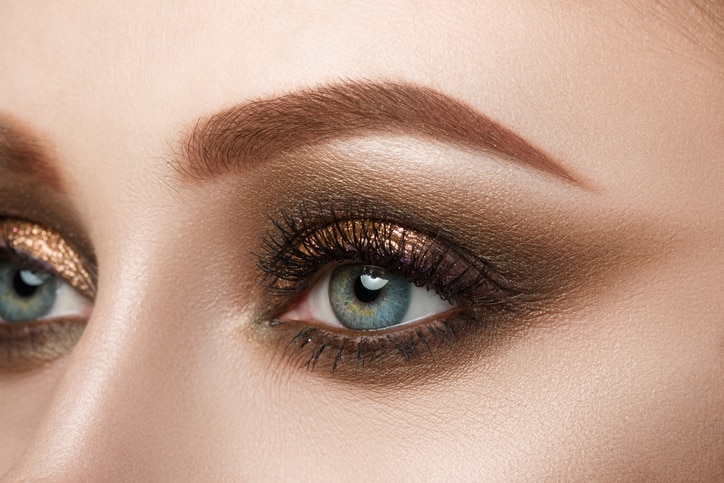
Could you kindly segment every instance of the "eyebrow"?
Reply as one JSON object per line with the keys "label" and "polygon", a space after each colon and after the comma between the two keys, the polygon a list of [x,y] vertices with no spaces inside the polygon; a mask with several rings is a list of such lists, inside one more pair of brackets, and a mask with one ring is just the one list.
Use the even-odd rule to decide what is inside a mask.
{"label": "eyebrow", "polygon": [[0,172],[34,178],[59,192],[63,191],[63,179],[56,165],[38,139],[30,134],[22,125],[6,116],[0,115]]}
{"label": "eyebrow", "polygon": [[433,89],[404,83],[345,82],[301,90],[276,97],[241,104],[198,121],[181,146],[182,161],[178,167],[185,179],[198,181],[225,175],[250,165],[292,152],[297,149],[336,140],[374,134],[414,135],[496,155],[510,161],[554,176],[574,185],[581,182],[559,163],[518,135],[465,104]]}

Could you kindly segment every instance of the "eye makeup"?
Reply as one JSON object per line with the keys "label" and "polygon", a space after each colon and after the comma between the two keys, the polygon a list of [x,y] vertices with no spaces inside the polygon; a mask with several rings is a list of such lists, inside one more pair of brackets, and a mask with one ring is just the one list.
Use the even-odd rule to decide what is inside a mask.
{"label": "eye makeup", "polygon": [[[460,375],[489,354],[503,351],[537,332],[564,330],[581,322],[567,317],[632,267],[657,248],[654,243],[644,247],[637,242],[650,231],[647,223],[629,213],[615,213],[600,193],[551,181],[524,170],[500,168],[496,159],[451,147],[403,137],[372,136],[345,140],[305,149],[248,168],[247,176],[222,178],[224,221],[231,212],[243,230],[232,230],[226,245],[254,257],[237,259],[247,269],[237,276],[239,308],[254,311],[254,321],[241,329],[258,349],[259,358],[274,363],[281,353],[288,368],[308,368],[309,377],[328,377],[357,384],[411,384],[438,377]],[[307,299],[324,297],[323,283],[336,268],[349,263],[380,267],[453,303],[455,310],[416,320],[407,325],[369,324],[379,330],[348,330],[313,318],[330,313],[310,310]],[[258,283],[247,275],[255,263]],[[257,240],[246,228],[259,226]]]}
{"label": "eye makeup", "polygon": [[95,293],[95,282],[80,256],[58,233],[35,223],[14,219],[0,219],[0,314],[6,314],[0,318],[0,350],[4,350],[4,356],[0,354],[0,372],[10,373],[27,371],[39,367],[68,353],[75,344],[83,331]]}
{"label": "eye makeup", "polygon": [[2,241],[0,246],[19,254],[24,254],[46,264],[56,273],[88,298],[92,298],[95,292],[95,284],[90,274],[85,268],[80,257],[59,234],[33,223],[19,220],[1,220],[0,225],[0,236]]}
{"label": "eye makeup", "polygon": [[297,293],[303,289],[320,267],[330,262],[357,261],[382,267],[403,275],[414,285],[434,288],[443,299],[451,301],[463,296],[467,302],[495,304],[515,294],[516,289],[485,261],[434,234],[428,234],[404,227],[408,222],[404,213],[382,210],[370,204],[333,206],[323,203],[301,203],[294,213],[285,210],[280,213],[281,220],[274,223],[276,230],[264,239],[266,251],[259,259],[259,265],[268,278],[266,285],[281,294]]}
{"label": "eye makeup", "polygon": [[[282,211],[273,221],[274,228],[263,237],[264,250],[258,256],[258,265],[263,274],[262,283],[282,302],[263,323],[266,328],[287,338],[286,353],[300,365],[309,369],[322,367],[334,374],[360,373],[372,367],[388,370],[402,365],[410,367],[420,363],[432,363],[443,350],[454,351],[457,343],[475,339],[470,332],[490,332],[519,308],[523,289],[486,261],[437,234],[415,229],[404,213],[382,209],[368,203],[341,204],[317,202],[300,204],[293,210]],[[282,320],[277,317],[284,307],[295,303],[303,292],[316,282],[325,267],[346,262],[358,262],[380,267],[402,276],[412,284],[434,291],[439,297],[457,305],[453,309],[410,325],[374,331],[359,331],[321,327],[313,321]]]}

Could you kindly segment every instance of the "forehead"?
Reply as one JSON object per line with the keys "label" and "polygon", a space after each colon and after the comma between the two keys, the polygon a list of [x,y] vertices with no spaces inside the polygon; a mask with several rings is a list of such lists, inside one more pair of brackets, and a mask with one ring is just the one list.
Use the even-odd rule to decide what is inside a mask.
{"label": "forehead", "polygon": [[[502,75],[513,82],[527,71],[533,76],[540,67],[550,67],[550,60],[536,55],[544,45],[557,62],[581,60],[579,54],[589,48],[592,56],[605,49],[635,56],[634,38],[649,45],[667,44],[671,50],[686,49],[685,41],[662,32],[668,27],[704,32],[710,16],[702,10],[653,2],[594,5],[578,2],[518,2],[514,5],[493,1],[463,2],[362,2],[236,2],[228,1],[204,2],[203,7],[193,3],[128,1],[112,6],[77,0],[36,8],[32,2],[16,2],[2,7],[7,12],[2,17],[3,65],[23,79],[23,86],[35,95],[56,94],[51,87],[61,84],[69,104],[80,98],[94,96],[105,102],[128,98],[128,86],[134,86],[135,98],[203,97],[197,102],[206,106],[224,103],[228,96],[253,97],[294,88],[300,84],[377,75],[431,83],[473,84],[479,90],[481,84],[494,88]],[[166,111],[174,109],[172,105],[158,105]],[[644,29],[638,36],[633,27]],[[649,34],[660,29],[657,38]]]}
{"label": "forehead", "polygon": [[[692,69],[712,69],[711,49],[671,27],[689,14],[664,15],[663,10],[621,3],[573,2],[416,2],[210,2],[134,1],[110,4],[78,0],[39,5],[29,2],[4,3],[0,23],[0,81],[0,110],[25,122],[32,119],[33,128],[57,147],[58,156],[82,182],[85,165],[103,160],[104,173],[124,175],[127,169],[148,170],[151,160],[170,152],[184,129],[216,111],[252,99],[269,97],[310,85],[362,79],[415,82],[450,94],[525,134],[534,134],[544,146],[560,144],[561,133],[578,132],[582,140],[597,134],[580,131],[601,118],[620,117],[620,108],[635,101],[642,113],[659,115],[649,86],[692,76]],[[681,98],[702,98],[715,87],[688,84],[692,92],[680,92]],[[551,112],[559,114],[552,123]]]}

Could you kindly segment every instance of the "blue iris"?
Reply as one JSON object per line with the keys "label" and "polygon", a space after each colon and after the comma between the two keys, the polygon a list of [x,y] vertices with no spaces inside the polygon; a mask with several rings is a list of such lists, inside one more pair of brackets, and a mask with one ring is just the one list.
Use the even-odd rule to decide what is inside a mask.
{"label": "blue iris", "polygon": [[22,268],[12,261],[0,259],[0,319],[5,322],[22,322],[35,320],[47,315],[55,304],[57,293],[57,278],[49,274],[37,272]]}
{"label": "blue iris", "polygon": [[372,330],[388,328],[404,322],[403,318],[410,308],[412,284],[403,277],[377,267],[360,264],[341,265],[332,272],[329,285],[329,298],[332,309],[339,321],[344,327],[355,330]]}

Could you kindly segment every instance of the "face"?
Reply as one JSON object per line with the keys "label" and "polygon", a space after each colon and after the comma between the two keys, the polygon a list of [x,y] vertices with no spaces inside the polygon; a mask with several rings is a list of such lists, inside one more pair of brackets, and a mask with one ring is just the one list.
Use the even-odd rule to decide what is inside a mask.
{"label": "face", "polygon": [[0,373],[0,472],[13,479],[94,480],[116,473],[132,479],[453,479],[458,480],[715,479],[722,476],[724,420],[724,216],[724,118],[721,8],[556,2],[359,3],[319,2],[128,2],[77,2],[2,2],[0,20]]}

